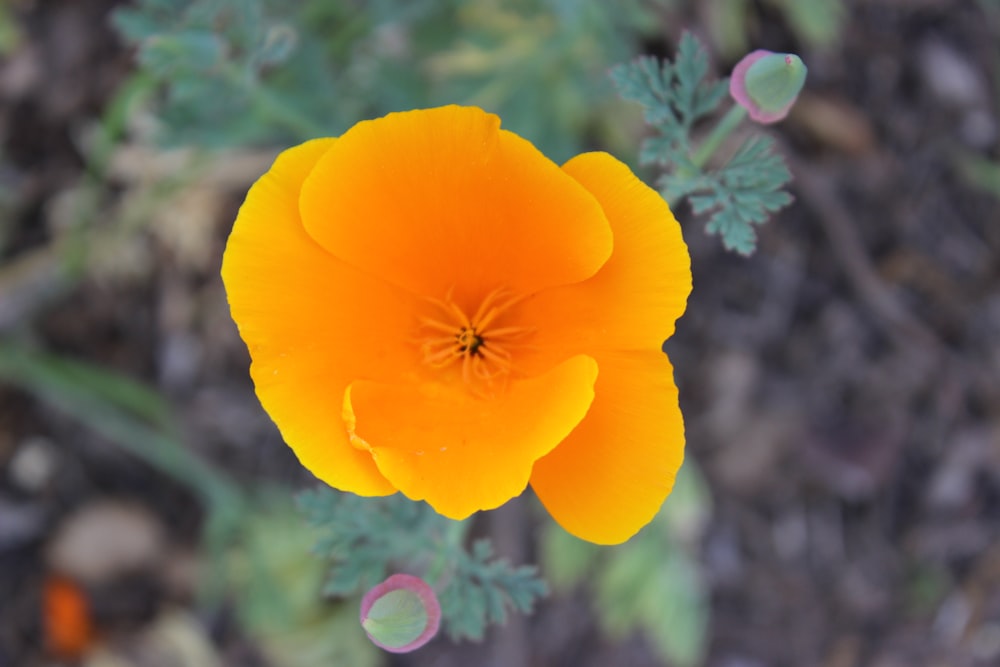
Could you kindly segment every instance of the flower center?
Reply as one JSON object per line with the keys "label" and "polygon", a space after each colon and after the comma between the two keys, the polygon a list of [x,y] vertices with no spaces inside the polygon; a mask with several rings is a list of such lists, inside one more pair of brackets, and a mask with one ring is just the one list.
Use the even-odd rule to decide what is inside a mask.
{"label": "flower center", "polygon": [[500,287],[488,294],[471,317],[448,294],[444,300],[428,299],[434,305],[434,315],[420,318],[419,344],[424,363],[435,369],[457,368],[464,384],[491,387],[498,381],[505,381],[513,369],[512,349],[532,330],[528,327],[514,326],[508,323],[511,308],[523,299]]}

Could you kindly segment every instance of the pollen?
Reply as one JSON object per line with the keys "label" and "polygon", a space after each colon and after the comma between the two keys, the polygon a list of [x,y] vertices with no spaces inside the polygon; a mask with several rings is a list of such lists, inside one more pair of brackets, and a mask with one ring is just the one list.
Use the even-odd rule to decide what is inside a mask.
{"label": "pollen", "polygon": [[420,318],[420,333],[418,337],[423,363],[435,369],[458,369],[462,380],[468,386],[492,388],[496,385],[504,382],[513,371],[516,350],[532,331],[531,327],[517,326],[510,322],[513,309],[523,299],[502,288],[498,288],[488,294],[471,317],[453,300],[451,292],[443,299],[429,299],[434,314]]}

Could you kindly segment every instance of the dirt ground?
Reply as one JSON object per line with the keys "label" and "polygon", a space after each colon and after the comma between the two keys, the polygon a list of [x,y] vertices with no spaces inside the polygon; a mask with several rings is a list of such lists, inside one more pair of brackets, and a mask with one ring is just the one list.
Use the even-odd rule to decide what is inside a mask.
{"label": "dirt ground", "polygon": [[[666,347],[676,365],[690,452],[708,479],[714,508],[699,556],[711,590],[709,667],[983,667],[1000,664],[1000,187],[976,186],[966,167],[971,158],[1000,159],[1000,6],[985,0],[852,0],[840,43],[803,56],[810,68],[806,92],[788,120],[774,128],[793,169],[795,203],[762,230],[759,250],[750,260],[725,253],[683,206],[678,212],[692,256],[695,288],[686,314]],[[151,383],[167,396],[193,449],[244,479],[310,483],[253,397],[246,352],[229,319],[218,271],[225,238],[248,181],[226,184],[198,209],[208,220],[194,238],[151,232],[78,282],[53,257],[66,211],[83,204],[72,196],[84,175],[85,132],[130,70],[130,56],[106,23],[113,0],[41,0],[21,4],[16,14],[28,39],[0,61],[0,335]],[[44,657],[41,618],[42,584],[60,528],[74,511],[104,498],[151,533],[146,543],[181,554],[195,553],[203,515],[193,491],[132,457],[28,392],[0,384],[0,667],[57,664]],[[435,643],[424,652],[391,661],[396,665],[659,665],[640,636],[619,644],[600,638],[581,595],[550,599],[533,615],[492,633],[483,645]],[[114,633],[139,632],[166,602],[197,610],[191,585],[180,571],[163,580],[140,573],[88,591],[97,616]],[[199,618],[228,665],[266,664],[225,612]],[[524,506],[515,504],[490,521],[502,544],[531,559]],[[778,25],[771,48],[793,47]],[[126,173],[109,196],[129,185]]]}

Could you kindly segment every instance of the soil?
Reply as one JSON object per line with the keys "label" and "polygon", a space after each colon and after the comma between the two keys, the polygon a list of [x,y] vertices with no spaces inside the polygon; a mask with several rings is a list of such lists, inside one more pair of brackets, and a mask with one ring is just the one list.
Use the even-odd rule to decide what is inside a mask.
{"label": "soil", "polygon": [[[1000,663],[1000,186],[978,187],[964,168],[970,158],[1000,158],[1000,9],[985,0],[852,0],[837,44],[802,52],[810,70],[806,91],[788,120],[770,129],[790,161],[795,202],[760,232],[760,248],[750,259],[726,253],[685,207],[678,211],[691,250],[695,288],[686,313],[666,348],[676,366],[690,455],[708,480],[713,510],[698,555],[711,591],[708,667],[988,666]],[[230,320],[217,270],[226,236],[247,184],[229,183],[196,204],[209,221],[196,240],[203,254],[187,252],[186,237],[152,232],[81,276],[54,262],[52,248],[65,240],[66,211],[85,210],[78,190],[86,171],[86,136],[134,65],[106,20],[116,0],[40,0],[12,5],[23,40],[0,60],[0,340],[12,340],[145,381],[167,396],[185,440],[199,454],[249,483],[264,479],[300,486],[311,484],[257,403],[247,375],[247,354]],[[151,572],[149,552],[197,553],[204,515],[192,489],[131,456],[31,392],[0,386],[0,667],[60,663],[47,653],[41,624],[43,583],[50,575],[53,543],[78,509],[112,501],[115,518],[148,526],[148,541],[123,547],[135,559],[83,590],[103,631],[118,637],[140,633],[167,603],[191,611],[227,665],[267,664],[230,612],[203,613],[190,586]],[[480,645],[438,642],[411,656],[391,658],[395,665],[660,665],[642,636],[615,643],[599,635],[584,592],[548,599],[533,616],[514,620]],[[530,520],[522,503],[513,505],[485,523],[507,552],[531,560]],[[757,35],[775,48],[794,48],[796,42],[769,3],[754,3]],[[124,176],[103,191],[100,210],[111,210],[134,182]]]}

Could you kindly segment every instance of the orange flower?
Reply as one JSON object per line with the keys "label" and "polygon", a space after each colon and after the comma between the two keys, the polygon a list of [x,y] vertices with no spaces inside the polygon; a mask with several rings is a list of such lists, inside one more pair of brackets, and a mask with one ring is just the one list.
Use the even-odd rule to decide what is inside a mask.
{"label": "orange flower", "polygon": [[386,495],[398,491],[455,520],[499,506],[531,485],[554,518],[569,532],[596,543],[621,543],[650,521],[669,492],[683,457],[683,425],[670,363],[660,349],[684,308],[691,284],[688,252],[667,204],[607,153],[583,153],[559,168],[525,140],[500,128],[500,119],[477,108],[450,106],[392,114],[356,125],[338,139],[317,139],[285,151],[249,192],[230,236],[222,269],[232,313],[249,348],[257,395],[305,467],[331,486],[361,495]]}

